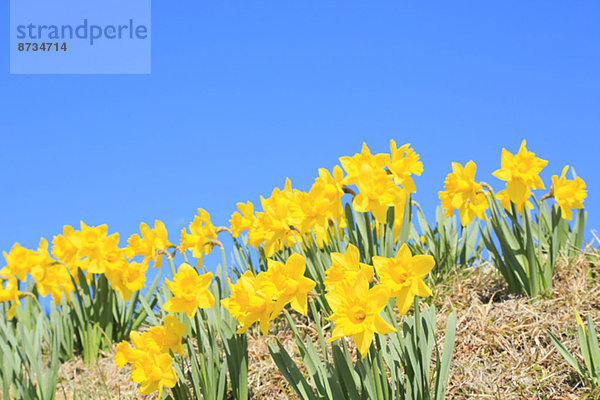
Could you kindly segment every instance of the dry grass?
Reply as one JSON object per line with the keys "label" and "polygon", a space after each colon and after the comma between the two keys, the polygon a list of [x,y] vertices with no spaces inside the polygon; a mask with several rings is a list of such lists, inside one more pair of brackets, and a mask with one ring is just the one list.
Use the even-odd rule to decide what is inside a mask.
{"label": "dry grass", "polygon": [[85,366],[81,358],[75,358],[75,359],[63,364],[59,370],[59,380],[56,399],[61,400],[88,399],[154,399],[158,396],[144,395],[137,393],[137,385],[129,380],[131,369],[128,365],[122,369],[118,369],[114,363],[114,353],[105,358],[98,359],[97,364],[90,366]]}
{"label": "dry grass", "polygon": [[[465,399],[600,399],[600,394],[583,387],[575,373],[555,349],[547,334],[547,328],[558,336],[569,350],[579,354],[575,328],[574,307],[583,316],[591,315],[596,325],[600,327],[600,252],[589,250],[575,258],[563,261],[558,265],[551,299],[530,299],[509,294],[502,278],[491,268],[481,268],[457,273],[443,284],[436,287],[432,301],[438,308],[438,328],[443,331],[446,316],[453,309],[457,309],[458,317],[455,352],[451,367],[448,398]],[[59,388],[58,399],[72,399],[73,388],[77,390],[78,398],[149,399],[156,397],[135,395],[136,386],[128,380],[130,371],[126,369],[119,370],[114,366],[113,359],[109,357],[100,361],[97,366],[85,368],[79,359],[61,366],[61,385],[67,395]],[[254,331],[248,335],[249,361],[249,386],[253,399],[284,399],[297,398],[272,361],[267,346],[269,340],[279,339],[290,354],[298,358],[296,347],[290,330],[284,321],[277,321],[267,338]],[[307,332],[315,338],[314,328],[309,326]]]}
{"label": "dry grass", "polygon": [[563,260],[558,266],[551,299],[530,299],[509,294],[501,277],[493,269],[479,269],[470,273],[463,279],[454,279],[448,289],[438,295],[434,300],[440,308],[440,319],[453,307],[458,310],[457,332],[455,354],[452,364],[448,393],[452,399],[567,399],[600,398],[581,385],[575,373],[550,342],[547,328],[559,337],[570,351],[579,354],[574,313],[575,307],[582,316],[591,315],[596,325],[600,327],[600,261],[597,252],[589,254],[583,253],[578,257],[567,261]]}

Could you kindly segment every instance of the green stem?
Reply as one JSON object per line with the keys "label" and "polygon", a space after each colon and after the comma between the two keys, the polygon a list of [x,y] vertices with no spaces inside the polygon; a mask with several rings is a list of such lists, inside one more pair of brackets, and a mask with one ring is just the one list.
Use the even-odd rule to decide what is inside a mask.
{"label": "green stem", "polygon": [[167,257],[169,262],[170,267],[173,278],[176,274],[174,263],[172,258],[171,257]]}
{"label": "green stem", "polygon": [[221,288],[222,292],[226,295],[226,291],[228,287],[228,280],[227,267],[225,250],[223,246],[221,246],[221,250],[223,266],[222,265],[223,271],[223,275],[224,279],[222,283],[223,287]]}

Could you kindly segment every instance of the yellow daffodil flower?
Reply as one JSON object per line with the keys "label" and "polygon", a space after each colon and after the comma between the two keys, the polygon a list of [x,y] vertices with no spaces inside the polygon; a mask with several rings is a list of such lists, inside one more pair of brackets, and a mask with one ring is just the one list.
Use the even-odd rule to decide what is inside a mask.
{"label": "yellow daffodil flower", "polygon": [[34,250],[27,249],[22,247],[19,243],[15,243],[8,254],[3,251],[4,258],[6,259],[7,265],[0,272],[1,275],[7,278],[13,276],[17,277],[20,281],[25,281],[27,278],[27,274],[31,273],[32,269],[39,263],[39,257]]}
{"label": "yellow daffodil flower", "polygon": [[15,314],[16,307],[20,305],[20,295],[23,293],[19,291],[19,283],[13,276],[4,282],[5,286],[0,285],[0,302],[10,301],[14,301],[14,302],[9,309],[7,315],[7,319],[12,319]]}
{"label": "yellow daffodil flower", "polygon": [[63,234],[55,236],[52,241],[52,255],[58,260],[68,266],[72,270],[74,270],[78,252],[78,249],[75,243],[75,238],[79,232],[76,232],[73,227],[67,225],[63,227]]}
{"label": "yellow daffodil flower", "polygon": [[177,377],[172,365],[173,363],[172,357],[166,353],[149,352],[144,354],[143,360],[133,364],[131,375],[131,380],[140,384],[139,393],[144,394],[150,394],[158,391],[158,399],[162,398],[162,391],[164,387],[173,388],[177,383]]}
{"label": "yellow daffodil flower", "polygon": [[412,174],[420,176],[423,171],[423,165],[418,154],[410,147],[410,144],[406,144],[397,149],[394,139],[390,141],[391,157],[391,161],[389,168],[397,184],[401,185],[408,193],[416,193],[416,186],[411,176]]}
{"label": "yellow daffodil flower", "polygon": [[349,185],[357,184],[360,174],[361,169],[365,164],[376,170],[383,170],[390,164],[390,158],[389,154],[380,154],[372,155],[366,143],[363,143],[361,153],[358,153],[351,157],[345,156],[340,158],[340,162],[347,175],[346,176],[343,181],[344,184]]}
{"label": "yellow daffodil flower", "polygon": [[387,304],[390,296],[390,290],[381,284],[369,289],[369,280],[364,276],[358,278],[351,281],[346,281],[337,286],[335,290],[324,295],[332,309],[333,313],[328,319],[336,323],[329,342],[347,336],[352,337],[362,357],[366,357],[375,333],[385,334],[396,331],[394,327],[385,321],[380,314]]}
{"label": "yellow daffodil flower", "polygon": [[261,331],[264,335],[268,334],[270,317],[276,304],[260,288],[260,282],[250,271],[246,271],[238,280],[234,285],[228,280],[231,296],[221,300],[221,303],[241,325],[236,333],[244,333],[254,322],[259,321]]}
{"label": "yellow daffodil flower", "polygon": [[302,210],[297,201],[297,194],[291,189],[291,181],[287,178],[284,190],[274,189],[270,198],[263,198],[261,195],[261,202],[264,212],[256,215],[259,220],[259,224],[265,232],[265,240],[263,247],[266,256],[270,257],[276,252],[285,247],[290,247],[296,244],[301,234],[300,230],[304,216]]}
{"label": "yellow daffodil flower", "polygon": [[563,168],[560,178],[556,175],[552,176],[552,190],[553,196],[561,210],[562,217],[568,220],[572,219],[572,209],[583,209],[583,200],[587,197],[586,184],[581,178],[577,177],[573,180],[567,180],[565,176],[569,168],[568,165]]}
{"label": "yellow daffodil flower", "polygon": [[307,315],[307,299],[308,293],[317,285],[314,281],[304,276],[306,265],[304,257],[298,253],[294,253],[288,259],[285,264],[271,259],[268,260],[268,270],[259,274],[259,284],[261,291],[271,298],[275,303],[270,319],[274,319],[289,302],[292,308],[303,315]]}
{"label": "yellow daffodil flower", "polygon": [[86,257],[90,259],[96,259],[101,258],[101,250],[105,240],[107,240],[108,227],[106,224],[95,227],[88,226],[81,220],[81,229],[79,234],[73,237],[73,239],[78,249],[78,257]]}
{"label": "yellow daffodil flower", "polygon": [[204,254],[208,254],[212,251],[217,239],[217,230],[211,222],[208,212],[202,209],[198,209],[198,216],[195,216],[193,222],[189,225],[190,233],[188,234],[185,228],[182,230],[181,237],[181,247],[183,250],[192,249],[193,256],[199,260],[198,265],[202,265],[202,258]]}
{"label": "yellow daffodil flower", "polygon": [[130,251],[132,256],[140,255],[144,255],[144,263],[148,264],[150,260],[155,262],[154,267],[158,269],[161,265],[162,259],[162,254],[159,254],[159,250],[165,250],[173,245],[168,241],[166,228],[163,222],[156,220],[153,230],[146,223],[141,223],[140,226],[141,237],[137,234],[133,234],[128,240],[128,248]]}
{"label": "yellow daffodil flower", "polygon": [[139,393],[148,394],[158,391],[158,396],[160,400],[164,386],[171,388],[175,386],[177,382],[175,371],[172,366],[173,361],[169,351],[183,355],[182,339],[185,332],[185,325],[178,321],[174,315],[167,315],[162,326],[152,327],[146,333],[132,332],[130,338],[135,347],[131,347],[128,342],[123,341],[116,346],[115,363],[120,369],[127,364],[132,364],[131,380],[140,384]]}
{"label": "yellow daffodil flower", "polygon": [[242,231],[249,230],[253,227],[256,222],[256,217],[254,214],[254,206],[249,200],[246,204],[242,203],[238,203],[237,206],[239,212],[237,211],[233,213],[230,221],[231,230],[233,234],[233,237],[239,237]]}
{"label": "yellow daffodil flower", "polygon": [[215,299],[209,289],[211,283],[213,278],[213,274],[209,272],[202,275],[198,275],[197,271],[189,265],[184,263],[179,268],[172,281],[167,280],[166,283],[173,294],[172,298],[168,299],[163,308],[168,312],[185,312],[189,318],[193,318],[198,308],[211,308],[215,303]]}
{"label": "yellow daffodil flower", "polygon": [[119,268],[111,268],[106,270],[105,275],[110,282],[112,286],[124,300],[128,301],[130,299],[134,292],[140,290],[145,287],[146,274],[148,266],[147,263],[128,262],[125,259]]}
{"label": "yellow daffodil flower", "polygon": [[343,173],[340,167],[336,166],[333,177],[327,169],[320,169],[319,174],[308,193],[297,191],[295,200],[300,210],[301,218],[300,230],[302,235],[311,236],[314,234],[318,245],[322,246],[330,241],[330,226],[332,230],[336,221],[339,228],[345,226],[345,214],[342,205],[341,199],[344,193],[340,182],[343,177]]}
{"label": "yellow daffodil flower", "polygon": [[531,190],[536,189],[545,189],[544,185],[539,175],[543,168],[547,165],[547,161],[535,157],[535,153],[531,152],[526,149],[526,142],[524,139],[518,153],[514,155],[503,148],[501,160],[501,168],[493,173],[494,176],[507,182],[506,186],[506,190],[511,201],[519,206],[519,211],[522,211],[526,201],[531,195]]}
{"label": "yellow daffodil flower", "polygon": [[333,291],[340,282],[346,281],[346,282],[355,280],[357,277],[366,279],[368,282],[374,277],[374,271],[372,266],[360,262],[360,253],[357,247],[351,244],[349,244],[344,254],[335,252],[331,253],[332,266],[325,271],[326,276],[324,283],[327,291]]}
{"label": "yellow daffodil flower", "polygon": [[118,368],[122,368],[126,365],[142,358],[144,353],[140,350],[131,347],[129,343],[125,341],[123,341],[116,345],[115,351],[116,351],[114,360],[115,364]]}
{"label": "yellow daffodil flower", "polygon": [[75,289],[68,269],[64,264],[56,263],[47,268],[47,269],[43,280],[37,281],[37,286],[39,293],[43,296],[50,294],[53,300],[57,305],[61,305],[62,301],[62,294],[64,293],[68,300],[68,295]]}
{"label": "yellow daffodil flower", "polygon": [[374,168],[371,165],[363,164],[360,169],[357,183],[360,193],[353,198],[353,206],[356,211],[363,212],[371,211],[378,222],[385,224],[387,219],[387,207],[392,206],[399,201],[399,198],[406,195],[405,191],[394,183],[392,177],[385,170]]}
{"label": "yellow daffodil flower", "polygon": [[267,239],[267,231],[260,222],[263,220],[264,212],[256,212],[256,218],[254,223],[249,230],[249,238],[248,243],[257,250],[262,243],[264,243]]}
{"label": "yellow daffodil flower", "polygon": [[167,352],[171,351],[178,354],[183,355],[184,351],[182,342],[182,338],[185,333],[186,329],[185,325],[179,321],[175,315],[169,314],[165,318],[162,326],[155,326],[150,328],[147,334],[160,348],[162,352]]}
{"label": "yellow daffodil flower", "polygon": [[407,245],[404,243],[394,258],[388,258],[377,256],[373,256],[373,263],[383,285],[390,289],[390,297],[396,297],[398,310],[401,314],[405,314],[409,309],[414,299],[415,295],[422,297],[427,297],[432,295],[430,288],[424,283],[423,278],[431,271],[435,264],[434,258],[429,255],[419,255],[413,256]]}
{"label": "yellow daffodil flower", "polygon": [[458,209],[462,225],[466,226],[476,217],[486,221],[487,219],[485,212],[489,207],[487,200],[480,184],[475,181],[476,165],[473,161],[469,161],[464,167],[460,164],[455,162],[451,164],[453,172],[446,177],[444,188],[446,190],[438,193],[439,197],[446,212],[446,216],[451,217],[454,213],[454,209]]}
{"label": "yellow daffodil flower", "polygon": [[56,262],[50,255],[48,248],[49,245],[46,239],[41,238],[37,253],[37,263],[32,267],[31,274],[37,282],[43,281],[46,275],[47,269]]}

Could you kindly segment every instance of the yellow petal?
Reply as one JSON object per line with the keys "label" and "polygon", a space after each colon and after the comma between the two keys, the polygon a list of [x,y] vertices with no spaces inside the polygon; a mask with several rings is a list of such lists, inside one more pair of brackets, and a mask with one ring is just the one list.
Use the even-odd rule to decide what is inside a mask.
{"label": "yellow petal", "polygon": [[415,282],[415,294],[421,297],[427,297],[432,296],[432,292],[430,288],[425,284],[423,280],[419,279]]}
{"label": "yellow petal", "polygon": [[376,333],[381,334],[387,334],[392,332],[396,332],[396,330],[392,325],[388,323],[379,315],[378,314],[375,318],[374,323],[376,331]]}
{"label": "yellow petal", "polygon": [[407,313],[414,299],[414,295],[411,292],[409,286],[405,286],[407,287],[402,288],[398,294],[396,298],[396,303],[399,311],[402,316]]}
{"label": "yellow petal", "polygon": [[358,349],[362,357],[365,358],[368,353],[370,347],[373,339],[374,333],[370,331],[366,330],[356,334],[352,336]]}
{"label": "yellow petal", "polygon": [[435,265],[435,259],[430,255],[417,255],[413,257],[413,267],[416,274],[420,277],[422,277],[426,275],[432,270]]}
{"label": "yellow petal", "polygon": [[509,196],[512,201],[517,204],[521,204],[527,199],[529,190],[525,184],[518,180],[514,180],[507,183],[506,189]]}

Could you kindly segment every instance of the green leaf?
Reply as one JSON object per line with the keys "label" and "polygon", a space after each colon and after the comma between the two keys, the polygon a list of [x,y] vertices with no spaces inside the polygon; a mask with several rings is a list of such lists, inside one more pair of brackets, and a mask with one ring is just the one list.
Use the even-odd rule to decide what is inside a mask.
{"label": "green leaf", "polygon": [[316,396],[312,389],[298,368],[278,339],[276,347],[273,343],[268,343],[269,350],[272,357],[277,366],[288,382],[296,392],[302,399],[317,400]]}
{"label": "green leaf", "polygon": [[445,338],[443,348],[443,352],[441,362],[438,355],[438,361],[437,365],[439,365],[436,376],[434,392],[435,394],[435,400],[440,400],[444,399],[449,377],[449,373],[450,365],[454,349],[456,326],[456,311],[453,311],[448,318],[445,331]]}
{"label": "green leaf", "polygon": [[586,372],[585,367],[582,366],[576,359],[566,348],[554,334],[549,330],[547,330],[553,344],[566,361],[575,369],[580,376],[587,380]]}

